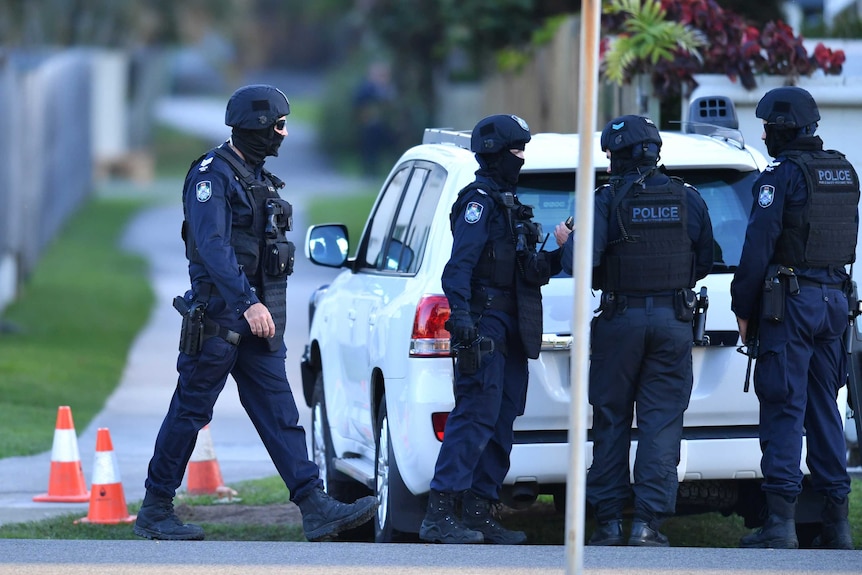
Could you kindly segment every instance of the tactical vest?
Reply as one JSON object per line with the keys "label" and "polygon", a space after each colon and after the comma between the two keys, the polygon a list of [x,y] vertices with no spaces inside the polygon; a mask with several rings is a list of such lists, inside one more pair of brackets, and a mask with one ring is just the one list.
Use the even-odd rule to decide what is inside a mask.
{"label": "tactical vest", "polygon": [[[231,231],[231,243],[238,263],[259,298],[267,307],[274,320],[276,331],[275,337],[269,340],[270,347],[274,352],[281,344],[286,325],[286,277],[292,273],[295,256],[295,245],[286,239],[285,232],[292,230],[292,206],[280,197],[276,189],[284,187],[284,183],[268,171],[263,171],[264,182],[258,181],[246,166],[223,148],[215,148],[211,152],[221,158],[229,165],[246,196],[245,203],[252,208],[252,220],[250,225],[233,221]],[[186,242],[186,256],[191,261],[203,263],[198,255],[193,237],[186,232],[186,222],[183,226],[183,238]],[[197,163],[205,156],[201,156],[193,165]]]}
{"label": "tactical vest", "polygon": [[666,185],[642,188],[637,185],[629,185],[627,190],[622,190],[623,197],[618,201],[618,208],[611,208],[609,225],[620,225],[623,236],[620,240],[609,244],[606,248],[600,268],[602,277],[599,288],[605,291],[616,291],[624,293],[644,293],[693,287],[695,282],[695,257],[687,227],[687,217],[686,186],[677,178],[671,178]]}
{"label": "tactical vest", "polygon": [[454,223],[464,212],[463,199],[467,192],[474,189],[482,189],[494,200],[493,209],[502,209],[509,233],[500,234],[486,243],[472,275],[472,281],[478,284],[511,290],[517,309],[519,333],[524,351],[528,358],[539,358],[543,328],[542,296],[540,286],[548,281],[549,275],[542,280],[531,277],[532,269],[525,269],[525,262],[531,262],[523,254],[535,254],[540,237],[540,228],[532,219],[532,208],[521,204],[513,197],[507,198],[497,190],[490,190],[475,181],[460,191],[450,214],[450,228],[454,230]]}
{"label": "tactical vest", "polygon": [[[484,285],[502,288],[511,288],[515,280],[515,274],[517,267],[515,238],[509,234],[503,234],[488,240],[483,248],[482,253],[473,272],[473,281],[477,280]],[[498,191],[488,190],[484,186],[474,182],[461,190],[450,212],[450,229],[454,230],[455,219],[462,216],[465,209],[463,199],[469,191],[482,188],[494,202],[494,206],[490,209],[495,211],[499,208],[507,212],[512,211],[505,204]],[[506,214],[506,220],[510,222],[510,217]]]}
{"label": "tactical vest", "polygon": [[785,152],[787,159],[797,165],[804,174],[809,192],[805,206],[793,209],[785,209],[783,216],[783,230],[777,241],[772,263],[803,267],[840,267],[854,262],[858,227],[857,208],[860,197],[859,180],[853,166],[837,151],[824,151],[806,152],[793,150]]}

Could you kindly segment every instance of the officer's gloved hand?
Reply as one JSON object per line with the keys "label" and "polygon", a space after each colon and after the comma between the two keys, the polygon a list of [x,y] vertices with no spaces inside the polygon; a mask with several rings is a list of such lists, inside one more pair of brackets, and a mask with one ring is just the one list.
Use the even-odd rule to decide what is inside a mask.
{"label": "officer's gloved hand", "polygon": [[478,331],[474,322],[469,312],[465,310],[451,310],[450,317],[443,326],[450,332],[452,343],[455,345],[461,345],[468,346],[474,342],[478,336]]}

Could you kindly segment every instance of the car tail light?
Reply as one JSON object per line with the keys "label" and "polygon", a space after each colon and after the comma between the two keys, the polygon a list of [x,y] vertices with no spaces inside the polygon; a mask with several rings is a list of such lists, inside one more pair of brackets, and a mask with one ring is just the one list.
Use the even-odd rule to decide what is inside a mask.
{"label": "car tail light", "polygon": [[442,443],[444,436],[444,432],[446,423],[450,414],[449,412],[434,412],[432,415],[432,425],[435,436]]}
{"label": "car tail light", "polygon": [[444,323],[448,320],[450,311],[447,298],[442,295],[427,295],[422,297],[416,308],[409,352],[411,357],[450,357],[449,341],[450,334],[444,327]]}

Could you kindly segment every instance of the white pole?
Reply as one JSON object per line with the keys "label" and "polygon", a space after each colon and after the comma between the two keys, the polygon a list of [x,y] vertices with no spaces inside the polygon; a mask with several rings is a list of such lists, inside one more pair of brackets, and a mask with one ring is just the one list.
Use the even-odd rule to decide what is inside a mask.
{"label": "white pole", "polygon": [[572,323],[570,426],[568,436],[571,456],[567,482],[566,541],[566,573],[570,575],[583,573],[583,550],[585,535],[586,434],[587,390],[589,370],[589,332],[592,315],[590,294],[592,277],[593,226],[595,177],[593,165],[593,135],[596,130],[599,32],[600,28],[601,4],[600,0],[582,0],[580,43],[578,132],[580,139],[580,146],[576,186],[576,216],[574,262],[574,285]]}

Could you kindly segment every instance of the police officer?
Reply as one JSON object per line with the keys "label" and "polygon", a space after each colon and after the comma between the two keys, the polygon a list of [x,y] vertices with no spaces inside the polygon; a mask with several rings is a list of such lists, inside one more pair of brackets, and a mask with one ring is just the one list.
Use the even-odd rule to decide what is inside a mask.
{"label": "police officer", "polygon": [[848,289],[851,283],[844,266],[854,262],[858,223],[859,179],[853,167],[840,152],[823,150],[823,141],[814,134],[821,116],[812,95],[800,87],[779,87],[764,94],[754,113],[765,123],[763,136],[768,152],[775,160],[753,185],[754,198],[740,262],[731,285],[732,306],[743,342],[752,342],[759,332],[759,348],[754,375],[755,390],[760,403],[761,468],[768,515],[764,527],[742,538],[741,547],[796,548],[795,508],[803,477],[800,465],[804,429],[808,448],[807,460],[815,491],[823,496],[823,530],[815,544],[828,548],[853,549],[848,519],[849,477],[846,468],[846,449],[842,417],[835,398],[847,379],[847,356],[841,338],[848,326]]}
{"label": "police officer", "polygon": [[[709,274],[713,261],[713,232],[706,205],[695,188],[674,177],[668,177],[658,163],[662,141],[657,127],[646,117],[628,115],[611,120],[601,134],[601,145],[610,160],[610,183],[597,189],[595,200],[593,268],[593,288],[602,290],[601,312],[592,327],[589,399],[593,409],[593,460],[587,476],[587,498],[595,515],[597,526],[588,543],[592,545],[668,546],[668,538],[658,530],[662,522],[675,512],[683,415],[689,401],[693,383],[691,352],[695,282]],[[563,245],[562,266],[571,274],[573,235],[562,223],[554,230],[557,243]],[[634,484],[630,485],[629,454],[635,405],[637,409],[637,452],[634,465]],[[622,514],[633,494],[634,518],[628,540],[623,535]]]}
{"label": "police officer", "polygon": [[371,495],[349,505],[333,500],[323,490],[317,466],[308,458],[304,430],[298,423],[298,414],[285,371],[286,281],[293,268],[294,245],[284,237],[292,224],[290,204],[280,198],[277,190],[285,185],[263,167],[266,156],[276,156],[287,131],[285,122],[291,108],[284,93],[270,85],[251,85],[238,89],[227,102],[225,123],[232,128],[231,139],[192,162],[183,190],[184,223],[183,230],[192,289],[175,299],[175,307],[184,314],[177,387],[157,437],[145,484],[146,494],[134,527],[134,534],[150,539],[199,540],[205,537],[200,526],[182,523],[174,513],[172,500],[181,482],[199,430],[211,421],[214,405],[230,373],[235,379],[241,401],[303,516],[304,535],[311,541],[324,540],[372,518],[378,503]]}
{"label": "police officer", "polygon": [[[471,146],[479,165],[475,181],[461,191],[450,212],[453,241],[451,256],[442,274],[442,286],[450,305],[450,318],[446,324],[457,359],[455,374],[455,406],[449,416],[431,485],[427,513],[420,527],[420,538],[428,542],[520,544],[527,540],[524,532],[506,530],[491,514],[492,507],[499,499],[501,485],[509,468],[515,418],[524,412],[528,379],[528,358],[539,357],[542,329],[541,287],[559,270],[558,252],[535,251],[541,236],[539,225],[532,221],[532,207],[521,204],[515,190],[524,160],[524,148],[531,138],[527,123],[516,115],[493,115],[480,120],[472,131]],[[461,499],[463,511],[461,520],[456,514],[456,503]]]}

